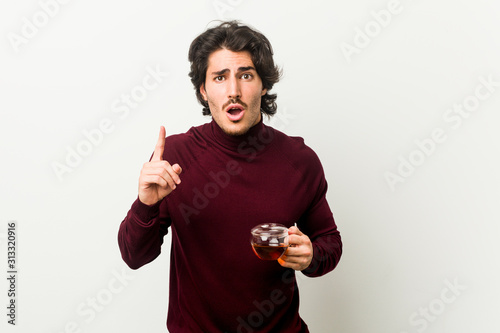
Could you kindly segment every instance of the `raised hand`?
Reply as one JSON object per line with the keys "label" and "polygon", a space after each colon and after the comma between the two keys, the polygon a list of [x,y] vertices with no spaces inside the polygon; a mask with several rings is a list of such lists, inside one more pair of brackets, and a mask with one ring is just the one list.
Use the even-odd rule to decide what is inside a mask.
{"label": "raised hand", "polygon": [[151,161],[144,164],[140,174],[139,183],[139,200],[146,205],[153,205],[171,193],[181,181],[179,176],[183,169],[177,164],[172,165],[167,161],[163,160],[163,154],[165,146],[165,128],[161,126],[157,143]]}

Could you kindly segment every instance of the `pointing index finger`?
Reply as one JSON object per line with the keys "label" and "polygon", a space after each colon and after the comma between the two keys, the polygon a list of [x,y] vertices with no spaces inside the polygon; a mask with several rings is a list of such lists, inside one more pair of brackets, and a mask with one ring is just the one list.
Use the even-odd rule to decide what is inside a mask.
{"label": "pointing index finger", "polygon": [[166,133],[164,126],[161,126],[160,129],[158,140],[156,144],[152,159],[150,160],[154,161],[158,161],[163,160],[163,155],[165,143],[165,139]]}

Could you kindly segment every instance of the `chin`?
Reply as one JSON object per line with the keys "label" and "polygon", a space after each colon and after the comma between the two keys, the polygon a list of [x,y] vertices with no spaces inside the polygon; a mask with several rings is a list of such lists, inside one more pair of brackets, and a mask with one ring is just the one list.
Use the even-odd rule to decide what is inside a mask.
{"label": "chin", "polygon": [[245,134],[247,131],[248,133],[249,128],[248,128],[242,124],[231,124],[222,129],[227,134],[233,136],[237,136]]}

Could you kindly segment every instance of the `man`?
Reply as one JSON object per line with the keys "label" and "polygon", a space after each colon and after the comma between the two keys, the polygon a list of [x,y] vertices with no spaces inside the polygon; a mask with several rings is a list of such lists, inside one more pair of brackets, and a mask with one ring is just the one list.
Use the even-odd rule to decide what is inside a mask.
{"label": "man", "polygon": [[[321,163],[314,152],[300,138],[288,136],[262,123],[263,113],[272,116],[276,111],[276,95],[268,93],[280,77],[280,70],[274,65],[272,48],[266,37],[251,28],[232,21],[207,30],[192,42],[189,52],[191,67],[190,75],[204,114],[212,116],[212,122],[190,129],[187,133],[166,137],[162,126],[151,161],[144,164],[140,175],[138,196],[120,227],[118,238],[123,259],[133,270],[154,260],[160,253],[164,237],[171,227],[172,239],[169,303],[167,327],[170,332],[308,332],[307,326],[298,314],[299,296],[295,276],[295,270],[312,277],[320,276],[334,269],[340,258],[342,250],[341,239],[325,196],[327,187]],[[249,242],[251,228],[266,222],[282,223],[288,227],[290,247],[278,261],[264,261],[255,256]]]}

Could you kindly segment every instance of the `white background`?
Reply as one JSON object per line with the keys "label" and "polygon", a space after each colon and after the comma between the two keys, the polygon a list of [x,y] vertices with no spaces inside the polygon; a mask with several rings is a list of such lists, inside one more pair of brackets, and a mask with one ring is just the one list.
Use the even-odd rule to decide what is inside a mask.
{"label": "white background", "polygon": [[[301,314],[313,332],[380,333],[446,332],[450,333],[499,332],[500,291],[499,246],[500,160],[499,156],[500,56],[500,5],[493,1],[409,0],[391,1],[265,1],[261,0],[137,1],[70,1],[53,8],[52,18],[44,13],[41,5],[50,1],[2,1],[0,8],[0,159],[0,253],[6,273],[6,222],[13,220],[18,222],[18,303],[16,327],[7,324],[7,281],[3,277],[0,284],[1,332],[164,332],[168,297],[169,237],[163,247],[163,254],[152,263],[134,272],[122,262],[117,244],[118,227],[136,196],[140,167],[151,156],[160,124],[165,126],[168,134],[180,133],[211,119],[202,116],[189,79],[187,53],[190,42],[216,18],[236,18],[261,30],[272,42],[277,63],[284,68],[283,80],[272,89],[278,93],[279,115],[269,123],[288,134],[301,136],[320,155],[329,185],[328,197],[344,242],[344,255],[335,271],[323,277],[311,279],[298,275],[301,291]],[[125,116],[113,112],[113,103],[141,85],[149,67],[170,74]],[[96,129],[104,118],[112,122],[112,129],[69,171],[58,178],[52,164],[64,164],[69,150],[85,144],[83,132]],[[444,119],[449,109],[466,102],[480,101],[461,123]],[[474,95],[482,79],[495,82],[497,86],[478,88],[487,97],[479,101]],[[389,7],[396,13],[378,24],[374,14]],[[428,143],[435,128],[441,129],[441,143]],[[26,21],[36,22],[41,27],[27,35]],[[411,157],[417,166],[409,170],[400,165]],[[349,55],[341,50],[348,44],[358,52]],[[426,155],[415,142],[428,142]],[[387,173],[401,178],[390,186]],[[20,45],[12,42],[14,35],[24,39]]]}

